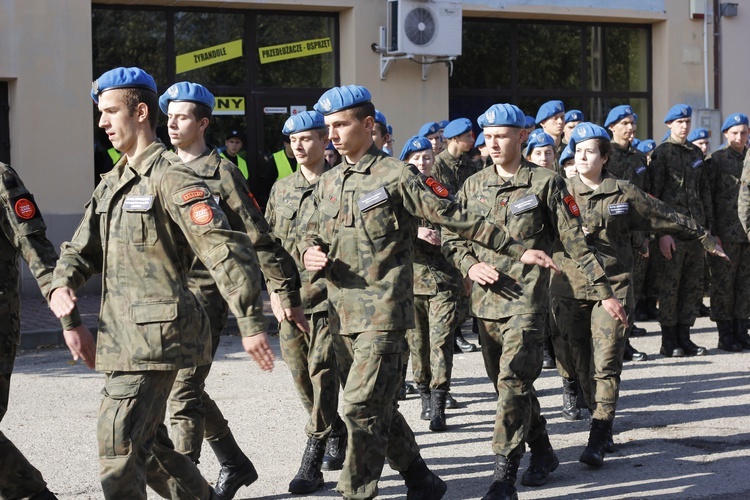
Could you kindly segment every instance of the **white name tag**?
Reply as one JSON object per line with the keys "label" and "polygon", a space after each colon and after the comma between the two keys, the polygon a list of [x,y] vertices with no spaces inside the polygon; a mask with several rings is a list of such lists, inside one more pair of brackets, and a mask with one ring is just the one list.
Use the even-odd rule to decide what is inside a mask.
{"label": "white name tag", "polygon": [[153,195],[147,195],[143,196],[128,196],[124,199],[122,207],[124,211],[133,212],[143,212],[147,211],[151,209],[153,205],[154,197]]}
{"label": "white name tag", "polygon": [[361,212],[364,212],[370,209],[383,203],[388,199],[388,195],[384,187],[381,187],[377,189],[366,194],[357,200],[358,205]]}
{"label": "white name tag", "polygon": [[608,205],[608,211],[610,215],[614,216],[627,214],[629,211],[629,203],[619,203],[617,204],[612,204]]}
{"label": "white name tag", "polygon": [[537,196],[532,194],[524,197],[511,204],[510,208],[513,215],[518,215],[534,209],[539,205],[539,200]]}

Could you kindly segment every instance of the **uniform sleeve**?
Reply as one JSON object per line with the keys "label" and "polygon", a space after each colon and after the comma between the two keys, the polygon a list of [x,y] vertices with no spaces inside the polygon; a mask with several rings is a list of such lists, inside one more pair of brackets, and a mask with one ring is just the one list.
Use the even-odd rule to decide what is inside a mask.
{"label": "uniform sleeve", "polygon": [[749,241],[750,239],[750,155],[746,155],[743,164],[743,169],[741,179],[738,202],[738,216],[743,229],[748,236]]}
{"label": "uniform sleeve", "polygon": [[[441,233],[442,241],[441,250],[443,254],[450,263],[461,272],[462,276],[467,276],[470,268],[474,265],[480,262],[473,250],[473,245],[471,241],[462,238],[455,233],[446,228],[441,228]],[[462,211],[467,211],[467,198],[465,188],[467,184],[458,192],[456,201]]]}
{"label": "uniform sleeve", "polygon": [[[315,186],[313,193],[313,202],[316,208],[317,217],[313,216],[308,223],[307,227],[304,229],[305,235],[298,245],[300,259],[304,259],[304,255],[307,250],[314,246],[320,246],[323,251],[327,252],[330,244],[323,237],[321,229],[321,219],[322,213],[319,208],[321,203],[321,194],[324,184],[321,179]],[[304,268],[304,261],[301,263]]]}
{"label": "uniform sleeve", "polygon": [[[164,206],[170,217],[180,229],[195,254],[204,264],[236,318],[242,337],[263,333],[267,327],[267,321],[262,312],[262,302],[259,298],[260,292],[260,278],[253,253],[252,241],[246,233],[232,230],[225,214],[215,202],[203,180],[188,168],[181,165],[171,165],[162,178],[159,187],[161,197],[164,201]],[[203,191],[205,196],[194,196],[197,191]]]}
{"label": "uniform sleeve", "polygon": [[474,241],[490,249],[510,256],[519,260],[526,249],[521,243],[513,240],[508,233],[507,228],[498,226],[489,222],[485,219],[462,209],[445,187],[434,179],[423,175],[414,168],[410,166],[403,169],[399,185],[404,206],[407,211],[418,218],[423,218],[448,230],[465,239]]}
{"label": "uniform sleeve", "polygon": [[650,193],[658,199],[662,199],[666,172],[666,167],[664,155],[664,150],[660,151],[657,147],[652,154],[651,162],[648,167],[649,182],[650,188]]}
{"label": "uniform sleeve", "polygon": [[272,234],[274,232],[276,216],[275,210],[277,191],[277,185],[275,182],[274,185],[271,189],[268,200],[265,210],[265,218],[269,226],[269,229]]}
{"label": "uniform sleeve", "polygon": [[699,187],[700,191],[699,195],[704,208],[705,218],[705,223],[706,227],[709,231],[713,230],[714,224],[714,208],[712,194],[713,177],[710,165],[706,164],[704,166],[700,181]]}
{"label": "uniform sleeve", "polygon": [[[237,169],[227,172],[222,172],[223,177],[228,174],[227,180],[230,185],[223,191],[227,193],[226,203],[230,211],[236,213],[242,221],[244,230],[250,238],[258,258],[262,272],[270,286],[269,290],[278,294],[284,308],[299,306],[301,302],[300,293],[300,279],[294,259],[272,235],[270,227],[264,218],[252,194],[247,190],[244,179]],[[233,217],[229,217],[231,223]]]}

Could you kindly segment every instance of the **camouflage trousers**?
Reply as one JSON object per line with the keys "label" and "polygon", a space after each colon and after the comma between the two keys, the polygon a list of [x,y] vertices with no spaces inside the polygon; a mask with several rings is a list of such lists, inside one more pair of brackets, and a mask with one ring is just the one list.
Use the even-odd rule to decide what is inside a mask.
{"label": "camouflage trousers", "polygon": [[653,299],[659,299],[659,286],[661,278],[661,270],[664,268],[666,260],[659,248],[658,238],[652,238],[649,243],[649,257],[646,261],[646,269],[644,277],[643,292],[646,298]]}
{"label": "camouflage trousers", "polygon": [[750,317],[750,243],[733,243],[725,242],[722,247],[729,258],[730,262],[715,256],[708,256],[712,278],[711,297],[711,319],[715,321],[730,321],[734,319],[746,319]]}
{"label": "camouflage trousers", "polygon": [[[0,431],[0,499],[13,499],[24,498],[43,491],[47,486],[40,473],[24,456],[4,434]],[[0,344],[0,423],[8,409],[10,382],[17,348],[16,344]]]}
{"label": "camouflage trousers", "polygon": [[646,297],[645,289],[646,279],[646,273],[648,268],[649,258],[644,258],[642,254],[637,249],[633,249],[633,270],[631,274],[633,293],[636,302]]}
{"label": "camouflage trousers", "polygon": [[494,454],[507,457],[514,453],[524,453],[526,442],[533,441],[546,431],[546,421],[540,412],[540,406],[533,384],[541,373],[543,358],[543,344],[547,319],[547,314],[524,314],[496,320],[479,319],[479,329],[483,357],[486,371],[498,394],[498,398],[492,444]]}
{"label": "camouflage trousers", "polygon": [[556,366],[557,370],[561,377],[570,379],[577,377],[575,367],[573,363],[572,356],[570,349],[568,336],[560,330],[554,320],[553,313],[546,315],[548,331],[552,341],[554,351]]}
{"label": "camouflage trousers", "polygon": [[[568,336],[574,363],[585,399],[594,419],[610,421],[614,419],[618,398],[623,362],[623,354],[629,330],[619,320],[612,318],[602,306],[601,301],[591,301],[555,296],[551,298],[555,320],[559,327]],[[622,301],[631,323],[633,307],[632,297]]]}
{"label": "camouflage trousers", "polygon": [[337,491],[352,500],[372,499],[378,495],[378,484],[386,456],[391,467],[398,471],[406,470],[419,451],[413,432],[397,408],[396,395],[402,381],[401,373],[402,357],[406,349],[405,330],[364,332],[348,335],[337,335],[334,345],[337,361],[342,364],[343,371],[348,371],[343,394],[343,417],[348,433],[348,438],[346,459],[337,486]]}
{"label": "camouflage trousers", "polygon": [[[205,390],[205,381],[210,371],[212,364],[178,370],[176,379],[169,396],[170,430],[175,450],[188,457],[197,464],[199,460],[202,448],[202,443],[204,438],[208,441],[216,441],[221,439],[229,433],[228,422],[215,402]],[[222,329],[212,329],[212,360],[220,343]]]}
{"label": "camouflage trousers", "polygon": [[210,494],[208,484],[192,460],[188,457],[175,451],[164,423],[167,400],[177,375],[176,371],[107,372],[97,427],[100,467],[100,477],[105,499],[146,499],[146,485],[163,497],[175,499],[208,499]]}
{"label": "camouflage trousers", "polygon": [[699,241],[681,241],[675,239],[676,250],[672,251],[672,260],[664,260],[664,266],[660,272],[659,295],[659,323],[663,326],[675,326],[679,324],[693,325],[697,316],[697,307],[703,296],[705,253],[703,247]]}
{"label": "camouflage trousers", "polygon": [[453,363],[454,330],[457,323],[456,308],[457,303],[455,290],[444,290],[432,296],[420,295],[415,295],[414,299],[415,319],[415,328],[407,330],[407,339],[412,359],[413,380],[418,386],[427,387],[431,389],[449,390]]}
{"label": "camouflage trousers", "polygon": [[333,344],[333,335],[329,332],[328,312],[324,311],[306,315],[311,330],[308,334],[299,329],[291,321],[283,321],[279,328],[279,336],[282,355],[291,373],[295,388],[305,409],[310,417],[305,429],[307,436],[319,440],[326,440],[330,434],[333,426],[338,420],[337,416],[339,385],[339,379]]}

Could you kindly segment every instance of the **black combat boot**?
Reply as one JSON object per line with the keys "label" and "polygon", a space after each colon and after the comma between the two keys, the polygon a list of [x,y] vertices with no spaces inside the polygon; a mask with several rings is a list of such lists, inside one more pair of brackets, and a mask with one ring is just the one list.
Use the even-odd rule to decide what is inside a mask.
{"label": "black combat boot", "polygon": [[688,356],[702,356],[707,354],[708,350],[704,347],[698,346],[690,340],[690,325],[682,324],[677,325],[678,341],[684,352]]}
{"label": "black combat boot", "polygon": [[711,313],[711,309],[710,307],[705,305],[702,300],[701,301],[698,306],[698,317],[710,317]]}
{"label": "black combat boot", "polygon": [[452,396],[450,391],[447,391],[446,398],[446,409],[455,409],[459,408],[459,404],[456,399]]}
{"label": "black combat boot", "polygon": [[657,298],[646,298],[646,311],[647,315],[650,320],[658,320],[659,312],[657,306]]}
{"label": "black combat boot", "polygon": [[417,386],[421,400],[422,410],[420,415],[420,419],[428,421],[431,420],[431,392],[429,386],[421,384]]}
{"label": "black combat boot", "polygon": [[342,469],[346,454],[348,436],[346,426],[337,414],[332,429],[331,433],[327,439],[325,453],[322,460],[321,469],[325,471],[333,471]]}
{"label": "black combat boot", "polygon": [[474,344],[467,341],[463,336],[459,326],[454,333],[454,352],[464,353],[468,353],[477,351],[478,347]]}
{"label": "black combat boot", "polygon": [[718,332],[718,348],[725,351],[732,352],[737,352],[742,351],[742,346],[735,340],[735,332],[734,321],[716,321]]}
{"label": "black combat boot", "polygon": [[417,455],[406,470],[399,473],[402,477],[407,487],[407,500],[440,500],[444,495],[447,490],[447,486],[437,475],[430,471],[421,456]]}
{"label": "black combat boot", "polygon": [[542,435],[537,438],[532,442],[528,442],[531,452],[531,459],[528,467],[522,476],[521,483],[526,486],[540,486],[546,484],[550,473],[557,469],[559,465],[559,461],[550,443],[546,429]]}
{"label": "black combat boot", "polygon": [[649,317],[646,308],[646,299],[642,299],[637,302],[634,314],[635,321],[648,321]]}
{"label": "black combat boot", "polygon": [[638,337],[647,335],[648,331],[644,328],[639,327],[634,324],[631,326],[630,337]]}
{"label": "black combat boot", "polygon": [[611,428],[611,421],[592,419],[590,429],[588,443],[579,459],[579,461],[595,468],[600,468],[603,464],[606,444]]}
{"label": "black combat boot", "polygon": [[289,485],[288,491],[297,494],[308,494],[317,491],[324,483],[323,475],[321,471],[322,460],[325,450],[325,441],[309,438],[302,458],[302,462],[297,474]]}
{"label": "black combat boot", "polygon": [[220,472],[214,488],[214,496],[219,500],[231,500],[242,486],[248,486],[258,479],[258,475],[252,463],[239,447],[230,431],[225,437],[217,441],[208,441],[221,466]]}
{"label": "black combat boot", "polygon": [[667,326],[661,325],[662,335],[662,342],[660,350],[661,354],[667,357],[681,357],[685,356],[685,353],[677,340],[677,326]]}
{"label": "black combat boot", "polygon": [[433,389],[431,393],[431,417],[429,427],[431,431],[440,432],[447,430],[445,411],[447,390]]}
{"label": "black combat boot", "polygon": [[642,352],[637,351],[630,343],[629,338],[626,342],[623,354],[623,359],[626,361],[645,361],[649,359],[647,354]]}
{"label": "black combat boot", "polygon": [[482,500],[518,500],[516,485],[517,471],[520,464],[521,454],[515,453],[507,458],[501,455],[496,455],[495,472],[494,470],[493,481],[488,491],[482,498]]}
{"label": "black combat boot", "polygon": [[744,349],[750,349],[750,335],[748,334],[747,319],[734,319],[733,322],[734,335],[736,340],[740,345]]}
{"label": "black combat boot", "polygon": [[552,342],[551,337],[547,336],[544,341],[543,348],[543,365],[542,365],[544,369],[552,369],[556,368],[555,356],[554,351],[554,347]]}
{"label": "black combat boot", "polygon": [[577,404],[578,393],[580,389],[580,385],[577,378],[567,378],[563,377],[563,397],[562,416],[567,420],[572,421],[581,420],[581,411]]}
{"label": "black combat boot", "polygon": [[29,500],[58,500],[58,497],[48,489],[47,488],[29,497]]}

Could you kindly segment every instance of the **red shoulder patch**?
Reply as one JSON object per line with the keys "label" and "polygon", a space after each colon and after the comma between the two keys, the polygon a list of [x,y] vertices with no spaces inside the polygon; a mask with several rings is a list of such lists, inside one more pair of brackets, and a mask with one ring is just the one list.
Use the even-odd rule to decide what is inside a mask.
{"label": "red shoulder patch", "polygon": [[563,200],[567,207],[569,211],[573,216],[578,217],[580,216],[580,211],[578,206],[573,196],[568,194]]}
{"label": "red shoulder patch", "polygon": [[203,190],[199,189],[195,189],[197,190],[192,190],[182,194],[181,196],[184,202],[187,202],[194,199],[199,198],[203,198],[207,195],[206,194]]}
{"label": "red shoulder patch", "polygon": [[251,191],[248,191],[248,195],[252,201],[256,209],[260,212],[261,212],[261,209],[256,199]]}
{"label": "red shoulder patch", "polygon": [[443,198],[447,198],[449,196],[449,192],[447,188],[435,179],[432,177],[427,177],[425,182],[427,186],[431,188],[434,193],[438,196]]}
{"label": "red shoulder patch", "polygon": [[26,198],[20,198],[15,202],[14,207],[15,212],[18,217],[24,220],[28,220],[33,218],[37,213],[35,205],[30,199]]}
{"label": "red shoulder patch", "polygon": [[190,211],[190,215],[191,219],[195,224],[200,225],[204,225],[209,223],[213,218],[213,211],[211,207],[206,203],[201,202],[196,204],[191,207]]}

